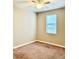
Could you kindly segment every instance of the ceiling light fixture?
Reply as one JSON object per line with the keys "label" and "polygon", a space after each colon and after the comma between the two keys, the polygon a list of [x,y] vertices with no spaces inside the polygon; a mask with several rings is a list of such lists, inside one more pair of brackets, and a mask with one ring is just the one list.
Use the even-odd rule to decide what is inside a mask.
{"label": "ceiling light fixture", "polygon": [[47,7],[45,6],[49,4],[53,1],[51,0],[27,0],[23,1],[18,1],[21,3],[26,3],[30,5],[28,6],[35,7],[38,9],[42,9],[40,8]]}
{"label": "ceiling light fixture", "polygon": [[43,0],[33,0],[32,2],[37,9],[40,9],[44,7],[51,2],[50,1],[50,0],[49,1]]}
{"label": "ceiling light fixture", "polygon": [[41,9],[41,8],[45,7],[44,4],[37,4],[36,7],[37,9]]}

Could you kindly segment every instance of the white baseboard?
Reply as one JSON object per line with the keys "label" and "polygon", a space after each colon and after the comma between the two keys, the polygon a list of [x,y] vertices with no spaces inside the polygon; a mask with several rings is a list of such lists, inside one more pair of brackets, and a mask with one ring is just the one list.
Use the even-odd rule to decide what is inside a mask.
{"label": "white baseboard", "polygon": [[44,41],[36,40],[36,41],[48,44],[53,45],[64,48],[66,47],[58,44],[52,43],[51,43]]}
{"label": "white baseboard", "polygon": [[21,47],[25,45],[30,44],[34,42],[36,42],[36,40],[32,41],[31,41],[27,43],[26,43],[13,47],[13,49],[15,49]]}
{"label": "white baseboard", "polygon": [[37,40],[32,41],[27,43],[22,44],[18,46],[13,47],[13,49],[15,49],[21,47],[25,45],[30,44],[37,41],[40,42],[48,44],[53,45],[60,47],[65,48],[64,46],[53,43],[51,43],[43,41]]}

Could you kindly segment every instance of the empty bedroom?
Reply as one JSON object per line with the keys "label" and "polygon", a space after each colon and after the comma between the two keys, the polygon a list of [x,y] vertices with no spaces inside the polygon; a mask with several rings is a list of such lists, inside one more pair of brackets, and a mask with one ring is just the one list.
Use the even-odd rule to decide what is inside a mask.
{"label": "empty bedroom", "polygon": [[13,59],[65,59],[65,0],[13,0]]}

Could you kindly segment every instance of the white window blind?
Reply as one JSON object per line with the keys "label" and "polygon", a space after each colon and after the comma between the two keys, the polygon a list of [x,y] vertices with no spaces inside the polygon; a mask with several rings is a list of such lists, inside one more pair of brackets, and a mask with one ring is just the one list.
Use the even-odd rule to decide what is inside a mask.
{"label": "white window blind", "polygon": [[46,33],[55,34],[56,34],[56,20],[57,22],[56,17],[57,19],[56,15],[50,15],[46,16]]}

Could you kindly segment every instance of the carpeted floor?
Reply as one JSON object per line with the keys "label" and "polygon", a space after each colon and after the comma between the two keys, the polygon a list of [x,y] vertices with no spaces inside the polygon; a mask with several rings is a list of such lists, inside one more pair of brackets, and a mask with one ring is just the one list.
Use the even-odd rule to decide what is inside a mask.
{"label": "carpeted floor", "polygon": [[58,47],[51,45],[39,42],[35,42],[30,44],[29,44],[21,47],[13,50],[13,59],[65,59],[65,49],[63,48]]}

